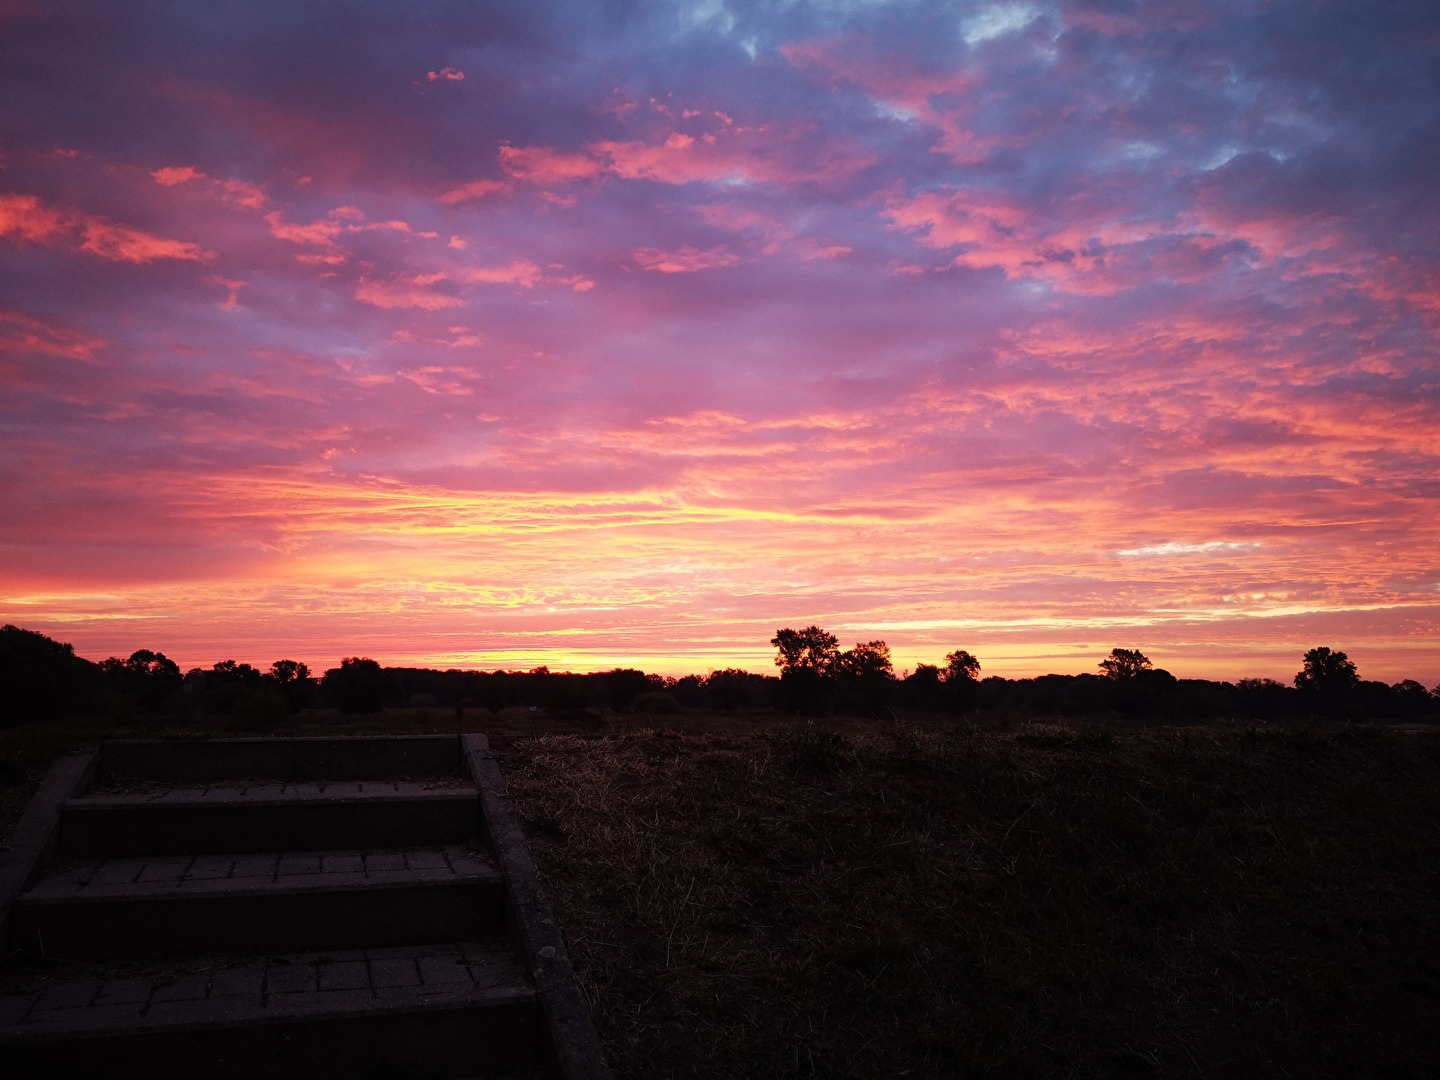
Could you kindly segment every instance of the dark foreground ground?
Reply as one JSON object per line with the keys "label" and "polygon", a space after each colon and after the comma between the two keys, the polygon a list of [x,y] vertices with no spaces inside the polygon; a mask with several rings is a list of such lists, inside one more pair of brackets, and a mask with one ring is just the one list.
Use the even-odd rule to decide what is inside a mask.
{"label": "dark foreground ground", "polygon": [[[519,739],[503,746],[508,779],[617,1077],[1167,1076],[1431,1077],[1440,1069],[1440,735],[1371,728],[1156,728],[1114,732],[1041,725],[987,732],[946,720],[924,726],[711,721],[698,734],[643,730]],[[47,754],[98,732],[72,728],[0,732],[0,813],[12,817]],[[449,726],[392,715],[390,729]],[[291,733],[336,726],[322,718]]]}

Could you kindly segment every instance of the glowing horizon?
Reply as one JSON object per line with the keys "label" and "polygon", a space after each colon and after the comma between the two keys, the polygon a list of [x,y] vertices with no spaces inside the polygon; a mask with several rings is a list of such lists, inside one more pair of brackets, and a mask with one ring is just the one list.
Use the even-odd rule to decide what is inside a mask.
{"label": "glowing horizon", "polygon": [[1302,20],[1287,6],[1207,2],[1176,11],[1091,3],[640,4],[604,18],[582,4],[396,6],[311,0],[280,13],[132,10],[104,21],[79,6],[15,4],[0,10],[0,578],[0,620],[65,640],[90,659],[156,648],[186,667],[295,658],[320,671],[350,654],[424,667],[774,671],[768,640],[780,626],[823,625],[843,642],[886,639],[901,669],[967,648],[990,676],[1093,672],[1111,647],[1136,647],[1179,677],[1290,679],[1317,644],[1346,651],[1365,679],[1440,681],[1440,203],[1429,164],[1440,130],[1433,66],[1440,15],[1322,2]]}

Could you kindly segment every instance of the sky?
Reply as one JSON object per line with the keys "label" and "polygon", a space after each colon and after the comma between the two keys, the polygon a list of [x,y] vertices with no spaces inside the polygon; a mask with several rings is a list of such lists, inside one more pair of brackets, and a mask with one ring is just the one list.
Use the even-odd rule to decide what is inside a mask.
{"label": "sky", "polygon": [[774,631],[817,623],[850,643],[885,639],[901,671],[963,647],[993,676],[1093,672],[1112,647],[1138,648],[1179,677],[1291,679],[1312,646],[1344,649],[1366,679],[1440,681],[1440,6],[1413,0],[924,2],[917,0],[594,2],[0,0],[0,620],[51,635],[93,659],[156,648],[186,667],[295,658],[321,670],[349,654],[433,667],[772,671]]}

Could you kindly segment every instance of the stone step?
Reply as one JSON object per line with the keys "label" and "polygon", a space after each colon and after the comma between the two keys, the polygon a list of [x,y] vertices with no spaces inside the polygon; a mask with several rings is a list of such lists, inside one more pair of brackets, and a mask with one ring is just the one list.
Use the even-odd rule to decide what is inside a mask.
{"label": "stone step", "polygon": [[47,980],[0,997],[0,1076],[194,1077],[386,1077],[447,1078],[492,1075],[532,1065],[537,1058],[541,1020],[533,986],[503,940],[489,940],[193,962],[170,971],[109,971]]}
{"label": "stone step", "polygon": [[61,811],[60,848],[67,855],[86,858],[123,855],[202,854],[460,843],[476,834],[479,823],[479,801],[474,786],[458,781],[349,781],[282,783],[230,783],[174,788],[149,787],[136,791],[97,791],[66,801]]}
{"label": "stone step", "polygon": [[455,736],[431,735],[427,736],[365,736],[191,740],[112,740],[101,746],[99,766],[102,773],[182,784],[263,778],[279,780],[324,780],[340,776],[363,780],[408,777],[464,776],[459,741]]}
{"label": "stone step", "polygon": [[501,876],[485,855],[459,845],[398,851],[342,850],[110,858],[80,860],[54,866],[14,901],[8,945],[42,957],[103,960],[219,952],[301,951],[422,944],[468,938],[500,928],[505,917]]}

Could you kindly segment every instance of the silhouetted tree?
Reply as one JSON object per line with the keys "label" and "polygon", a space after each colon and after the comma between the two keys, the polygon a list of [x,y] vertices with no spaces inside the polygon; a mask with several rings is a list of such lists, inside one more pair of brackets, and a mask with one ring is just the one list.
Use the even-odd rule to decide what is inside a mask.
{"label": "silhouetted tree", "polygon": [[183,677],[177,665],[162,653],[142,649],[136,651],[123,661],[116,657],[110,657],[100,663],[99,667],[114,692],[133,701],[141,707],[153,711],[158,710],[183,684]]}
{"label": "silhouetted tree", "polygon": [[902,700],[908,706],[931,712],[940,711],[944,706],[942,690],[941,670],[937,665],[921,663],[902,682]]}
{"label": "silhouetted tree", "polygon": [[764,707],[771,704],[772,690],[775,684],[774,678],[750,673],[740,669],[722,669],[709,673],[701,683],[702,701],[707,707],[727,711]]}
{"label": "silhouetted tree", "polygon": [[865,713],[878,713],[888,706],[890,692],[894,682],[893,666],[888,645],[883,641],[857,643],[853,649],[840,653],[835,660],[833,670],[840,683],[840,689],[845,699],[844,704]]}
{"label": "silhouetted tree", "polygon": [[948,683],[954,683],[960,681],[978,681],[981,668],[981,662],[966,650],[957,650],[947,654],[945,658],[946,664],[943,674],[943,679]]}
{"label": "silhouetted tree", "polygon": [[340,668],[327,670],[320,685],[343,712],[357,714],[381,712],[388,705],[398,700],[401,691],[397,680],[372,659],[363,657],[351,657],[342,659]]}
{"label": "silhouetted tree", "polygon": [[1348,712],[1352,705],[1352,697],[1360,682],[1355,664],[1342,652],[1325,647],[1316,647],[1304,654],[1302,670],[1294,676],[1294,683],[1309,711],[1338,716]]}
{"label": "silhouetted tree", "polygon": [[1151,661],[1139,650],[1117,648],[1113,648],[1109,656],[1098,665],[1109,678],[1116,680],[1133,679],[1142,672],[1152,667]]}
{"label": "silhouetted tree", "polygon": [[72,646],[55,641],[43,634],[6,624],[0,631],[0,727],[68,715],[89,705],[95,673],[94,665],[74,655]]}
{"label": "silhouetted tree", "polygon": [[1271,678],[1243,678],[1236,684],[1238,705],[1242,714],[1255,719],[1272,719],[1295,713],[1296,691],[1291,687]]}
{"label": "silhouetted tree", "polygon": [[278,685],[290,709],[297,710],[303,707],[313,683],[308,666],[302,662],[282,658],[272,663],[267,676]]}
{"label": "silhouetted tree", "polygon": [[819,715],[826,711],[829,681],[839,656],[838,638],[814,625],[799,631],[787,628],[779,630],[771,642],[779,651],[774,663],[781,668],[781,691],[783,707],[786,711]]}
{"label": "silhouetted tree", "polygon": [[1421,683],[1415,680],[1407,679],[1394,684],[1392,688],[1400,715],[1408,719],[1422,717],[1436,710],[1440,704]]}

